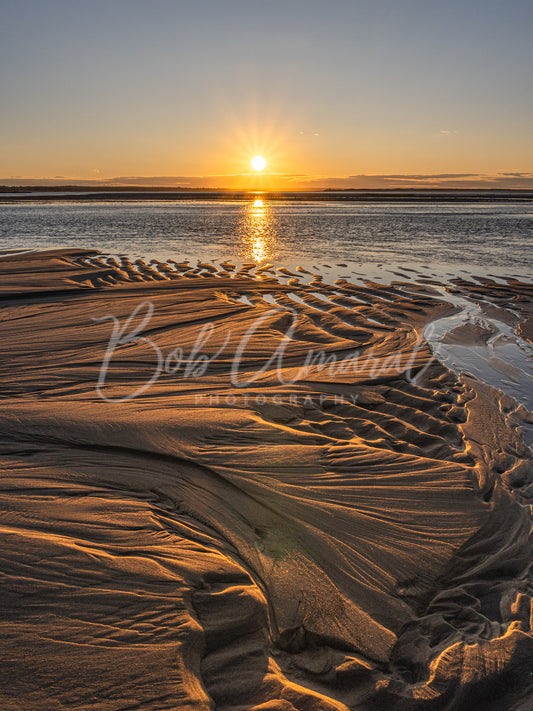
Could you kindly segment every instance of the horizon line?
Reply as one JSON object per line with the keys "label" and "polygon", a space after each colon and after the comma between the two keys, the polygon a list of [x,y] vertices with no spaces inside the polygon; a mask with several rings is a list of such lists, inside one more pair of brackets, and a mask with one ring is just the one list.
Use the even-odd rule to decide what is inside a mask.
{"label": "horizon line", "polygon": [[508,192],[533,193],[533,187],[512,187],[462,186],[413,186],[363,187],[293,188],[272,188],[218,187],[198,186],[192,187],[180,185],[161,185],[121,184],[117,183],[109,184],[93,181],[98,184],[79,183],[71,182],[51,184],[41,183],[22,183],[9,185],[0,179],[0,190],[5,192],[34,190],[39,191],[46,191],[77,190],[85,192],[93,190],[101,191],[138,192],[146,191],[177,192],[243,193],[258,194],[278,193],[276,194],[307,193],[349,192],[370,193],[411,192]]}

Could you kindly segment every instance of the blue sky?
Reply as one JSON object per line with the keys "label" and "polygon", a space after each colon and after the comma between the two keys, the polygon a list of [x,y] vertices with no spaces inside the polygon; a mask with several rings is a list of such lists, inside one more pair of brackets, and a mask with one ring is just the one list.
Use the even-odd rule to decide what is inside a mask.
{"label": "blue sky", "polygon": [[319,185],[356,176],[469,174],[475,176],[533,173],[533,51],[532,47],[533,3],[526,0],[445,2],[415,0],[242,2],[155,0],[39,0],[0,0],[1,22],[0,33],[0,179],[67,178],[108,180],[119,176],[173,177],[208,183],[237,181],[249,171],[249,160],[256,152],[265,155],[270,180]]}

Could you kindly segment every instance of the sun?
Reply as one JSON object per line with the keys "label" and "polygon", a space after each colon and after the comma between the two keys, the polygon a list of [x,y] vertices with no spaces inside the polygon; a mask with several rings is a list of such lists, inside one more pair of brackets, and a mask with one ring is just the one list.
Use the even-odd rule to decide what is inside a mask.
{"label": "sun", "polygon": [[262,171],[265,167],[266,163],[265,159],[261,156],[257,155],[251,160],[251,164],[254,170],[258,171]]}

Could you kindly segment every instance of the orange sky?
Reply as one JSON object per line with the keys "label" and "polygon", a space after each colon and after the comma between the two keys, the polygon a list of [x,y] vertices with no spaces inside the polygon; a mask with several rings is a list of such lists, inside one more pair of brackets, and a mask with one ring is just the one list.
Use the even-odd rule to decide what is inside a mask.
{"label": "orange sky", "polygon": [[[533,5],[525,0],[432,3],[419,0],[337,0],[331,4],[314,0],[261,3],[232,0],[226,3],[120,0],[73,3],[69,0],[28,1],[7,4],[2,13],[0,145],[0,183],[107,181],[226,188],[283,189],[441,185],[532,187],[533,167],[533,52],[529,29],[533,23]],[[263,177],[251,176],[250,159],[262,154],[268,163]]]}

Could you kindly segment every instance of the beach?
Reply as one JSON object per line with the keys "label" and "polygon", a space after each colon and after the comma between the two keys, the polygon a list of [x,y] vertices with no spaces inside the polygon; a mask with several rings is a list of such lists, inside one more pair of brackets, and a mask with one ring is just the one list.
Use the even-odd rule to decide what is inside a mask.
{"label": "beach", "polygon": [[[0,703],[3,709],[213,709],[271,711],[350,709],[527,709],[533,690],[533,621],[530,536],[533,489],[533,457],[527,442],[533,419],[526,400],[531,375],[518,360],[532,343],[533,285],[520,277],[475,279],[456,274],[445,283],[431,275],[399,273],[386,284],[365,277],[328,279],[307,269],[261,262],[132,260],[76,248],[0,255],[2,405],[1,416],[2,635],[4,651]],[[430,327],[454,316],[465,301],[490,321],[459,322],[440,337],[444,354],[452,360],[465,348],[481,357],[496,335],[488,322],[507,324],[498,346],[512,351],[491,352],[487,362],[514,390],[491,387],[476,370],[451,369],[429,341]]]}

